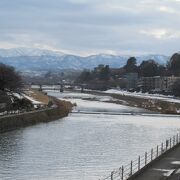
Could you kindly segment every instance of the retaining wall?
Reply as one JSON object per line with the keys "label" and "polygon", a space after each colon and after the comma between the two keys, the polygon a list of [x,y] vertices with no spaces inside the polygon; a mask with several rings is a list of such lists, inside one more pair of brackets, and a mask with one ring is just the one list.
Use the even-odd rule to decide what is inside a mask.
{"label": "retaining wall", "polygon": [[30,112],[23,113],[14,115],[10,115],[2,117],[0,117],[0,133],[16,129],[17,128],[23,127],[39,123],[52,121],[67,116],[69,112],[62,110],[58,108],[49,108],[51,109],[47,109]]}

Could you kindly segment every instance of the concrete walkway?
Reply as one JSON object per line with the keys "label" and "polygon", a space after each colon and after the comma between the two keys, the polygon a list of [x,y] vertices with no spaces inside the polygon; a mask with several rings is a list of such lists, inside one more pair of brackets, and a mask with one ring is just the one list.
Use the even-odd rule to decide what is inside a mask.
{"label": "concrete walkway", "polygon": [[148,167],[141,172],[140,174],[135,177],[132,178],[132,180],[180,180],[180,145],[178,145],[172,150],[163,155],[160,159],[154,162]]}

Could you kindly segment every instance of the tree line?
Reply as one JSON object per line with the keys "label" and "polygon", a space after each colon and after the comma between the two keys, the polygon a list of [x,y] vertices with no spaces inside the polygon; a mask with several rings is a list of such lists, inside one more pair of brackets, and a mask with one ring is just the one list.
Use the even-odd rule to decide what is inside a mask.
{"label": "tree line", "polygon": [[[152,59],[140,62],[142,63],[138,65],[137,66],[137,61],[135,57],[131,57],[127,60],[126,65],[120,68],[115,69],[111,68],[107,65],[100,65],[92,70],[84,70],[80,75],[77,80],[77,82],[89,84],[87,83],[95,83],[104,82],[104,84],[108,84],[109,81],[114,81],[114,82],[129,73],[136,73],[140,79],[142,77],[147,77],[162,76],[160,77],[167,76],[172,76],[172,75],[176,76],[180,76],[180,54],[176,53],[170,59],[167,63],[166,65],[162,65],[156,62]],[[180,82],[176,82],[173,87],[175,94],[180,96]]]}
{"label": "tree line", "polygon": [[[131,73],[138,73],[139,78],[140,77],[144,77],[163,76],[169,76],[173,75],[176,76],[180,76],[180,54],[176,53],[178,54],[174,54],[171,58],[170,61],[168,61],[166,65],[161,65],[151,59],[146,61],[141,61],[143,62],[139,65],[137,65],[137,61],[135,57],[130,57],[127,61],[126,65],[124,67],[120,68],[119,69],[119,73],[118,71],[119,76],[123,76],[124,74]],[[87,70],[84,70],[78,78],[78,81],[81,82],[86,82],[97,79],[100,80],[109,80],[109,78],[113,76],[110,75],[112,75],[111,70],[108,65],[104,65],[103,67],[102,64],[100,68],[99,66],[99,71],[97,71],[98,67],[91,71]]]}
{"label": "tree line", "polygon": [[145,77],[162,76],[169,76],[173,75],[176,76],[180,76],[180,54],[175,54],[171,57],[170,61],[168,61],[166,65],[161,65],[154,61],[155,60],[151,60],[143,61],[138,67],[137,62],[135,57],[132,57],[127,60],[127,64],[122,68],[124,68],[126,73],[130,73],[135,72],[133,73],[138,73],[139,77]]}

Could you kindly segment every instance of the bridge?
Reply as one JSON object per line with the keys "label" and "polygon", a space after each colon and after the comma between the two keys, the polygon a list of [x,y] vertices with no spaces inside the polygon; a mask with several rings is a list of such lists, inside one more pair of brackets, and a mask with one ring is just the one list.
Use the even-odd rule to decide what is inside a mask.
{"label": "bridge", "polygon": [[41,91],[46,90],[56,90],[60,92],[64,92],[65,89],[69,90],[67,89],[69,89],[73,90],[71,89],[75,89],[75,87],[77,87],[82,91],[80,92],[84,92],[84,88],[86,85],[87,84],[72,83],[59,83],[61,84],[51,85],[34,85],[30,86],[34,89],[37,89]]}

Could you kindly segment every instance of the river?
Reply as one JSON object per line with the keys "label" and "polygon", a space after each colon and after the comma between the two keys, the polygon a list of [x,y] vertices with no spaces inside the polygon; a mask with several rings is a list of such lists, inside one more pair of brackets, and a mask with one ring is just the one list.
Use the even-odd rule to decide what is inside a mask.
{"label": "river", "polygon": [[[18,129],[13,131],[0,134],[0,179],[5,180],[87,180],[98,179],[110,173],[110,171],[130,162],[130,160],[137,158],[139,154],[142,154],[162,141],[171,136],[176,134],[180,129],[180,118],[175,116],[169,117],[161,115],[151,116],[147,110],[104,102],[113,98],[107,97],[95,96],[87,94],[75,93],[62,93],[52,91],[48,94],[71,101],[77,104],[73,112],[85,111],[86,112],[97,112],[97,114],[91,114],[71,113],[68,117],[55,121]],[[127,113],[127,115],[111,115],[114,113]],[[150,115],[141,115],[146,113]]]}

